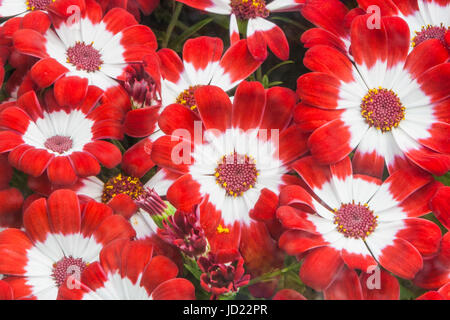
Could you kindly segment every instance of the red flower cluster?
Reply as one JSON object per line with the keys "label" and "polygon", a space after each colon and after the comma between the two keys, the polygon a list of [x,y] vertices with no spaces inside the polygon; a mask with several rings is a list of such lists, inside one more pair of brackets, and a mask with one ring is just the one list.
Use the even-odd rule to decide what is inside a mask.
{"label": "red flower cluster", "polygon": [[[450,282],[450,179],[450,4],[444,0],[357,0],[358,8],[349,8],[340,0],[179,0],[164,2],[157,0],[106,1],[102,0],[0,0],[0,84],[4,83],[0,95],[0,299],[191,299],[208,296],[212,299],[265,298],[292,300],[317,299],[399,299],[402,284],[408,282],[416,299],[449,299]],[[231,16],[225,39],[207,36],[191,37],[214,20],[209,18],[191,28],[180,22],[184,5],[212,14]],[[273,65],[273,60],[288,60],[290,56],[312,72],[294,74],[298,84],[289,89],[281,72],[271,82],[269,78],[292,60]],[[292,32],[306,47],[302,60],[288,50]],[[296,35],[302,16],[316,26]],[[279,26],[268,20],[286,14]],[[155,21],[168,24],[163,33]],[[208,30],[222,35],[220,28]],[[147,19],[155,11],[156,20]]]}

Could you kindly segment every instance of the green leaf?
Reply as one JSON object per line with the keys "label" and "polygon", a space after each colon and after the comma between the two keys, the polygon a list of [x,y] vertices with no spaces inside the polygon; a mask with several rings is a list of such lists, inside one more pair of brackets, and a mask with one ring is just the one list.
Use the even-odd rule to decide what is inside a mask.
{"label": "green leaf", "polygon": [[183,44],[187,39],[200,30],[205,26],[214,20],[211,16],[195,24],[189,28],[180,35],[174,40],[174,45],[169,46],[176,49],[176,51],[180,51]]}

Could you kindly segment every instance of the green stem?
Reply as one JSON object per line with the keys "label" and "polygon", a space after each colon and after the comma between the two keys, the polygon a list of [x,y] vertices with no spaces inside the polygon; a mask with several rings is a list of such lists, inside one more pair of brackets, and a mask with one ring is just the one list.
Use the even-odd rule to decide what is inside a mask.
{"label": "green stem", "polygon": [[263,75],[262,74],[262,69],[261,67],[257,69],[256,75],[256,79],[258,82],[262,82]]}
{"label": "green stem", "polygon": [[250,286],[257,283],[267,281],[273,278],[281,275],[297,268],[300,267],[301,263],[302,262],[298,262],[287,267],[280,269],[278,269],[272,272],[264,274],[262,276],[252,279],[246,286],[242,286],[245,287]]}
{"label": "green stem", "polygon": [[176,6],[175,11],[173,15],[166,31],[165,37],[162,44],[162,48],[167,48],[168,45],[173,31],[176,25],[183,6],[183,4],[179,2],[178,2]]}

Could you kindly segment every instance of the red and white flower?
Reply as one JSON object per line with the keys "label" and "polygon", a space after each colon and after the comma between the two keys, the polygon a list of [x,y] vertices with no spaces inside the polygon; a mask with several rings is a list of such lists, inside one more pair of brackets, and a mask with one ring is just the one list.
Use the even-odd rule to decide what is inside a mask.
{"label": "red and white flower", "polygon": [[267,4],[265,0],[176,0],[197,9],[217,14],[226,15],[230,15],[230,36],[232,43],[237,42],[240,38],[237,20],[249,21],[246,32],[248,43],[248,48],[256,60],[264,61],[267,57],[267,45],[275,55],[280,59],[285,60],[289,58],[289,46],[285,35],[281,28],[280,28],[266,18],[273,12],[294,11],[299,9],[304,0],[274,0]]}
{"label": "red and white flower", "polygon": [[313,131],[308,142],[312,155],[322,164],[335,163],[345,157],[356,148],[354,159],[355,171],[381,177],[385,161],[390,172],[410,163],[414,164],[432,173],[440,175],[444,174],[450,169],[450,130],[448,110],[450,78],[450,64],[446,63],[448,56],[447,50],[435,39],[420,44],[408,55],[410,38],[407,24],[398,17],[382,17],[380,29],[367,29],[367,20],[371,16],[359,16],[353,20],[351,32],[351,46],[355,65],[340,51],[327,46],[316,46],[308,50],[304,59],[304,65],[315,72],[305,74],[299,78],[297,91],[303,102],[295,109],[295,119],[304,130]]}
{"label": "red and white flower", "polygon": [[153,246],[140,240],[132,241],[122,239],[112,242],[101,250],[99,262],[95,262],[86,267],[82,274],[79,289],[72,289],[66,285],[60,288],[58,299],[81,300],[195,300],[195,289],[191,282],[182,278],[176,278],[178,269],[174,262],[163,256],[152,257]]}
{"label": "red and white flower", "polygon": [[[295,126],[288,127],[291,120],[291,112],[296,100],[295,95],[288,89],[277,87],[265,90],[261,84],[256,82],[243,82],[238,86],[233,103],[224,91],[214,86],[204,86],[195,91],[195,98],[197,103],[198,113],[192,111],[182,105],[174,104],[164,110],[159,121],[161,129],[167,134],[154,142],[151,157],[157,165],[182,174],[168,189],[167,198],[178,210],[191,211],[195,205],[200,203],[200,221],[213,251],[226,248],[234,248],[239,247],[249,269],[261,272],[277,260],[276,249],[264,224],[256,220],[269,221],[274,218],[280,189],[295,178],[287,174],[290,170],[290,163],[306,152],[306,135]],[[202,132],[202,123],[206,131]]]}
{"label": "red and white flower", "polygon": [[[124,80],[125,70],[130,63],[142,63],[143,55],[156,51],[157,45],[155,36],[149,27],[137,23],[133,16],[124,9],[116,8],[108,12],[102,18],[102,11],[99,5],[93,1],[89,1],[84,11],[80,12],[80,18],[70,16],[64,19],[55,14],[51,14],[52,25],[44,22],[36,22],[27,29],[22,29],[15,32],[13,38],[15,48],[18,52],[36,57],[40,59],[31,70],[31,77],[42,88],[48,87],[63,75],[70,76],[77,76],[88,79],[90,85],[94,85],[105,91],[115,99],[117,104],[129,105],[128,97],[117,80]],[[41,30],[46,24],[47,28]]]}
{"label": "red and white flower", "polygon": [[[395,171],[383,184],[379,179],[370,176],[353,174],[350,159],[346,158],[336,164],[329,166],[321,166],[311,157],[305,157],[295,162],[292,166],[307,185],[306,190],[299,186],[292,185],[282,189],[280,196],[281,207],[277,210],[277,216],[287,229],[279,239],[279,244],[288,254],[305,257],[300,270],[300,277],[304,283],[317,290],[325,290],[325,296],[335,296],[344,289],[348,296],[361,296],[358,276],[353,269],[358,269],[370,275],[379,264],[388,271],[402,278],[412,279],[423,266],[423,256],[430,256],[438,250],[441,233],[440,228],[429,220],[417,218],[430,212],[428,203],[438,187],[438,183],[434,182],[432,177],[415,168]],[[389,276],[384,280],[390,283],[389,287],[396,291],[398,296],[398,287]]]}
{"label": "red and white flower", "polygon": [[381,15],[388,16],[396,16],[400,17],[406,21],[410,29],[411,39],[410,50],[427,40],[432,39],[438,39],[444,47],[450,50],[450,3],[446,0],[414,0],[410,1],[394,0],[357,0],[362,9],[366,9],[371,6],[376,6],[379,8]]}
{"label": "red and white flower", "polygon": [[[127,113],[124,125],[126,135],[137,137],[144,137],[158,131],[157,121],[160,114],[167,106],[176,103],[181,104],[193,110],[197,108],[194,94],[197,89],[206,85],[212,85],[220,87],[223,91],[228,91],[234,88],[256,70],[262,64],[253,58],[247,48],[246,40],[240,40],[223,53],[223,43],[221,39],[209,37],[200,37],[186,41],[183,50],[183,61],[175,51],[166,48],[158,51],[160,65],[156,66],[147,56],[145,71],[154,78],[160,75],[161,79],[153,79],[159,91],[160,99],[160,105],[152,104],[147,107],[137,107]],[[151,139],[153,140],[160,136],[156,135]]]}
{"label": "red and white flower", "polygon": [[103,92],[95,86],[88,86],[88,80],[75,77],[66,77],[57,81],[53,89],[46,92],[43,100],[39,101],[34,91],[29,91],[18,99],[15,106],[6,108],[0,115],[0,125],[5,131],[0,131],[0,153],[9,152],[9,162],[16,168],[35,177],[39,176],[46,171],[50,182],[59,185],[70,185],[75,183],[78,177],[84,177],[96,175],[100,172],[100,163],[109,168],[115,167],[121,160],[120,150],[112,144],[100,139],[120,139],[122,135],[121,121],[123,113],[106,99],[99,105]]}
{"label": "red and white flower", "polygon": [[5,279],[12,287],[16,298],[39,299],[56,299],[59,288],[63,285],[72,285],[86,267],[90,264],[98,260],[101,249],[106,245],[116,239],[124,238],[128,239],[135,236],[135,232],[127,221],[119,215],[113,215],[112,211],[108,206],[91,201],[81,208],[75,192],[68,190],[57,190],[48,199],[42,198],[35,201],[28,207],[24,214],[24,225],[25,231],[11,228],[0,232],[0,273],[7,275]]}

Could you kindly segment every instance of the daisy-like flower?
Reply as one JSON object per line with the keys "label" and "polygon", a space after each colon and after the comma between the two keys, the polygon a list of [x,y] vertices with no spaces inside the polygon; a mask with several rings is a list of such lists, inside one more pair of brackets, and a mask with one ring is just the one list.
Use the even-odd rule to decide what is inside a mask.
{"label": "daisy-like flower", "polygon": [[[289,255],[306,256],[299,272],[304,283],[319,291],[325,290],[325,297],[334,298],[345,296],[362,297],[360,283],[354,269],[362,270],[368,278],[380,266],[402,278],[412,279],[423,266],[423,256],[430,256],[438,250],[441,233],[440,228],[429,220],[416,218],[430,212],[428,203],[438,187],[431,176],[415,168],[398,170],[382,183],[379,179],[365,175],[353,174],[350,159],[346,158],[336,164],[329,166],[321,166],[311,157],[305,157],[295,162],[292,166],[307,185],[309,192],[299,186],[289,186],[281,190],[280,201],[281,206],[277,211],[277,216],[287,229],[279,239],[279,244]],[[383,281],[390,284],[385,287],[397,290],[386,294],[398,296],[398,288],[390,277],[386,276]]]}
{"label": "daisy-like flower", "polygon": [[13,38],[15,48],[18,52],[36,57],[40,59],[31,70],[31,78],[42,88],[48,87],[63,75],[70,76],[77,76],[88,79],[90,85],[94,85],[105,91],[116,103],[125,107],[129,105],[129,99],[117,80],[124,80],[125,70],[130,63],[142,63],[142,59],[145,54],[153,52],[158,47],[155,36],[149,27],[137,23],[133,16],[124,9],[116,8],[103,15],[100,7],[95,1],[89,1],[85,10],[80,12],[79,18],[70,16],[64,19],[55,14],[51,14],[52,22],[44,31],[40,22],[36,22],[27,29],[22,29],[15,32]]}
{"label": "daisy-like flower", "polygon": [[135,137],[145,137],[158,130],[157,122],[160,114],[168,105],[176,103],[181,104],[193,110],[197,108],[194,94],[197,89],[206,85],[215,85],[226,91],[231,90],[256,70],[262,64],[253,58],[247,48],[245,40],[238,41],[223,53],[223,43],[221,39],[209,37],[200,37],[186,41],[183,51],[183,60],[181,60],[177,53],[170,49],[162,49],[158,51],[160,66],[155,66],[150,56],[146,60],[145,71],[153,78],[157,88],[160,89],[160,106],[154,104],[142,107],[136,106],[128,112],[124,123],[125,133]]}
{"label": "daisy-like flower", "polygon": [[410,50],[427,40],[432,39],[438,39],[447,50],[450,50],[450,2],[446,0],[414,0],[410,1],[394,0],[358,0],[359,4],[364,10],[371,6],[377,6],[381,14],[387,16],[398,16],[404,19],[407,23],[409,27],[411,36]]}
{"label": "daisy-like flower", "polygon": [[81,281],[77,282],[79,288],[74,288],[64,285],[59,292],[58,299],[75,300],[195,300],[195,289],[191,282],[182,278],[176,278],[178,269],[174,262],[163,256],[152,257],[153,246],[140,240],[132,241],[121,239],[115,241],[104,247],[100,253],[100,262],[95,262],[86,267],[81,276]]}
{"label": "daisy-like flower", "polygon": [[125,9],[134,15],[137,20],[140,20],[140,11],[145,15],[150,15],[158,6],[161,0],[125,0],[127,1],[119,0],[98,0],[98,2],[102,7],[105,12],[115,7],[121,7]]}
{"label": "daisy-like flower", "polygon": [[273,12],[294,11],[299,9],[304,0],[275,0],[268,3],[264,0],[176,0],[185,4],[200,10],[223,15],[230,15],[230,36],[232,43],[240,39],[237,19],[249,22],[246,32],[248,43],[248,47],[251,53],[257,60],[264,61],[267,57],[267,45],[270,49],[280,59],[285,60],[289,58],[289,46],[285,35],[281,28],[280,28],[266,18]]}
{"label": "daisy-like flower", "polygon": [[103,92],[95,86],[88,86],[88,80],[75,77],[66,77],[57,81],[53,89],[46,92],[43,100],[39,101],[34,91],[30,91],[20,97],[14,106],[6,108],[0,115],[0,127],[6,130],[0,132],[0,153],[9,152],[9,162],[16,168],[35,177],[39,176],[46,171],[50,182],[57,185],[70,185],[75,183],[78,177],[84,177],[96,175],[100,172],[99,162],[106,167],[111,168],[115,167],[121,160],[120,150],[112,144],[100,139],[120,139],[122,135],[121,122],[122,114],[120,110],[112,105],[105,98],[103,103],[99,104]]}
{"label": "daisy-like flower", "polygon": [[0,155],[0,203],[2,204],[0,207],[0,232],[4,229],[9,227],[20,228],[22,224],[22,207],[24,199],[22,193],[18,189],[10,187],[9,183],[13,175],[13,169],[9,163],[7,155]]}
{"label": "daisy-like flower", "polygon": [[336,49],[326,46],[316,46],[308,50],[303,63],[314,72],[305,74],[299,78],[297,91],[302,100],[295,111],[295,119],[304,130],[313,131],[308,142],[312,155],[322,164],[335,163],[348,155],[357,147],[354,159],[355,171],[381,177],[386,162],[390,173],[405,165],[414,164],[434,174],[443,175],[450,169],[450,132],[448,104],[449,100],[450,74],[450,64],[445,62],[448,57],[448,52],[436,38],[420,44],[408,55],[410,37],[407,23],[399,17],[385,17],[381,19],[380,29],[367,29],[367,21],[370,15],[359,16],[353,20],[351,32],[351,45],[354,63]]}
{"label": "daisy-like flower", "polygon": [[57,190],[47,200],[43,198],[34,201],[24,212],[24,231],[10,228],[0,232],[0,273],[9,276],[4,279],[11,285],[17,298],[40,299],[56,299],[61,285],[76,285],[75,281],[88,265],[98,260],[101,249],[115,239],[135,237],[135,233],[130,224],[122,217],[114,214],[108,206],[91,201],[81,208],[75,192],[68,190]]}
{"label": "daisy-like flower", "polygon": [[266,221],[273,219],[278,200],[278,193],[283,186],[291,182],[294,177],[286,174],[290,171],[290,163],[306,152],[306,137],[297,126],[288,127],[291,120],[291,112],[296,100],[291,90],[279,87],[270,88],[266,91],[259,82],[243,82],[238,86],[233,103],[224,91],[214,86],[205,86],[195,91],[195,98],[197,103],[198,113],[178,104],[171,105],[164,110],[159,121],[161,128],[167,135],[159,138],[153,145],[151,157],[157,165],[183,175],[168,188],[167,199],[178,209],[184,211],[192,211],[194,206],[200,203],[200,221],[213,251],[226,248],[235,248],[239,246],[249,270],[258,270],[262,272],[278,259],[275,246],[264,224],[255,219]]}

